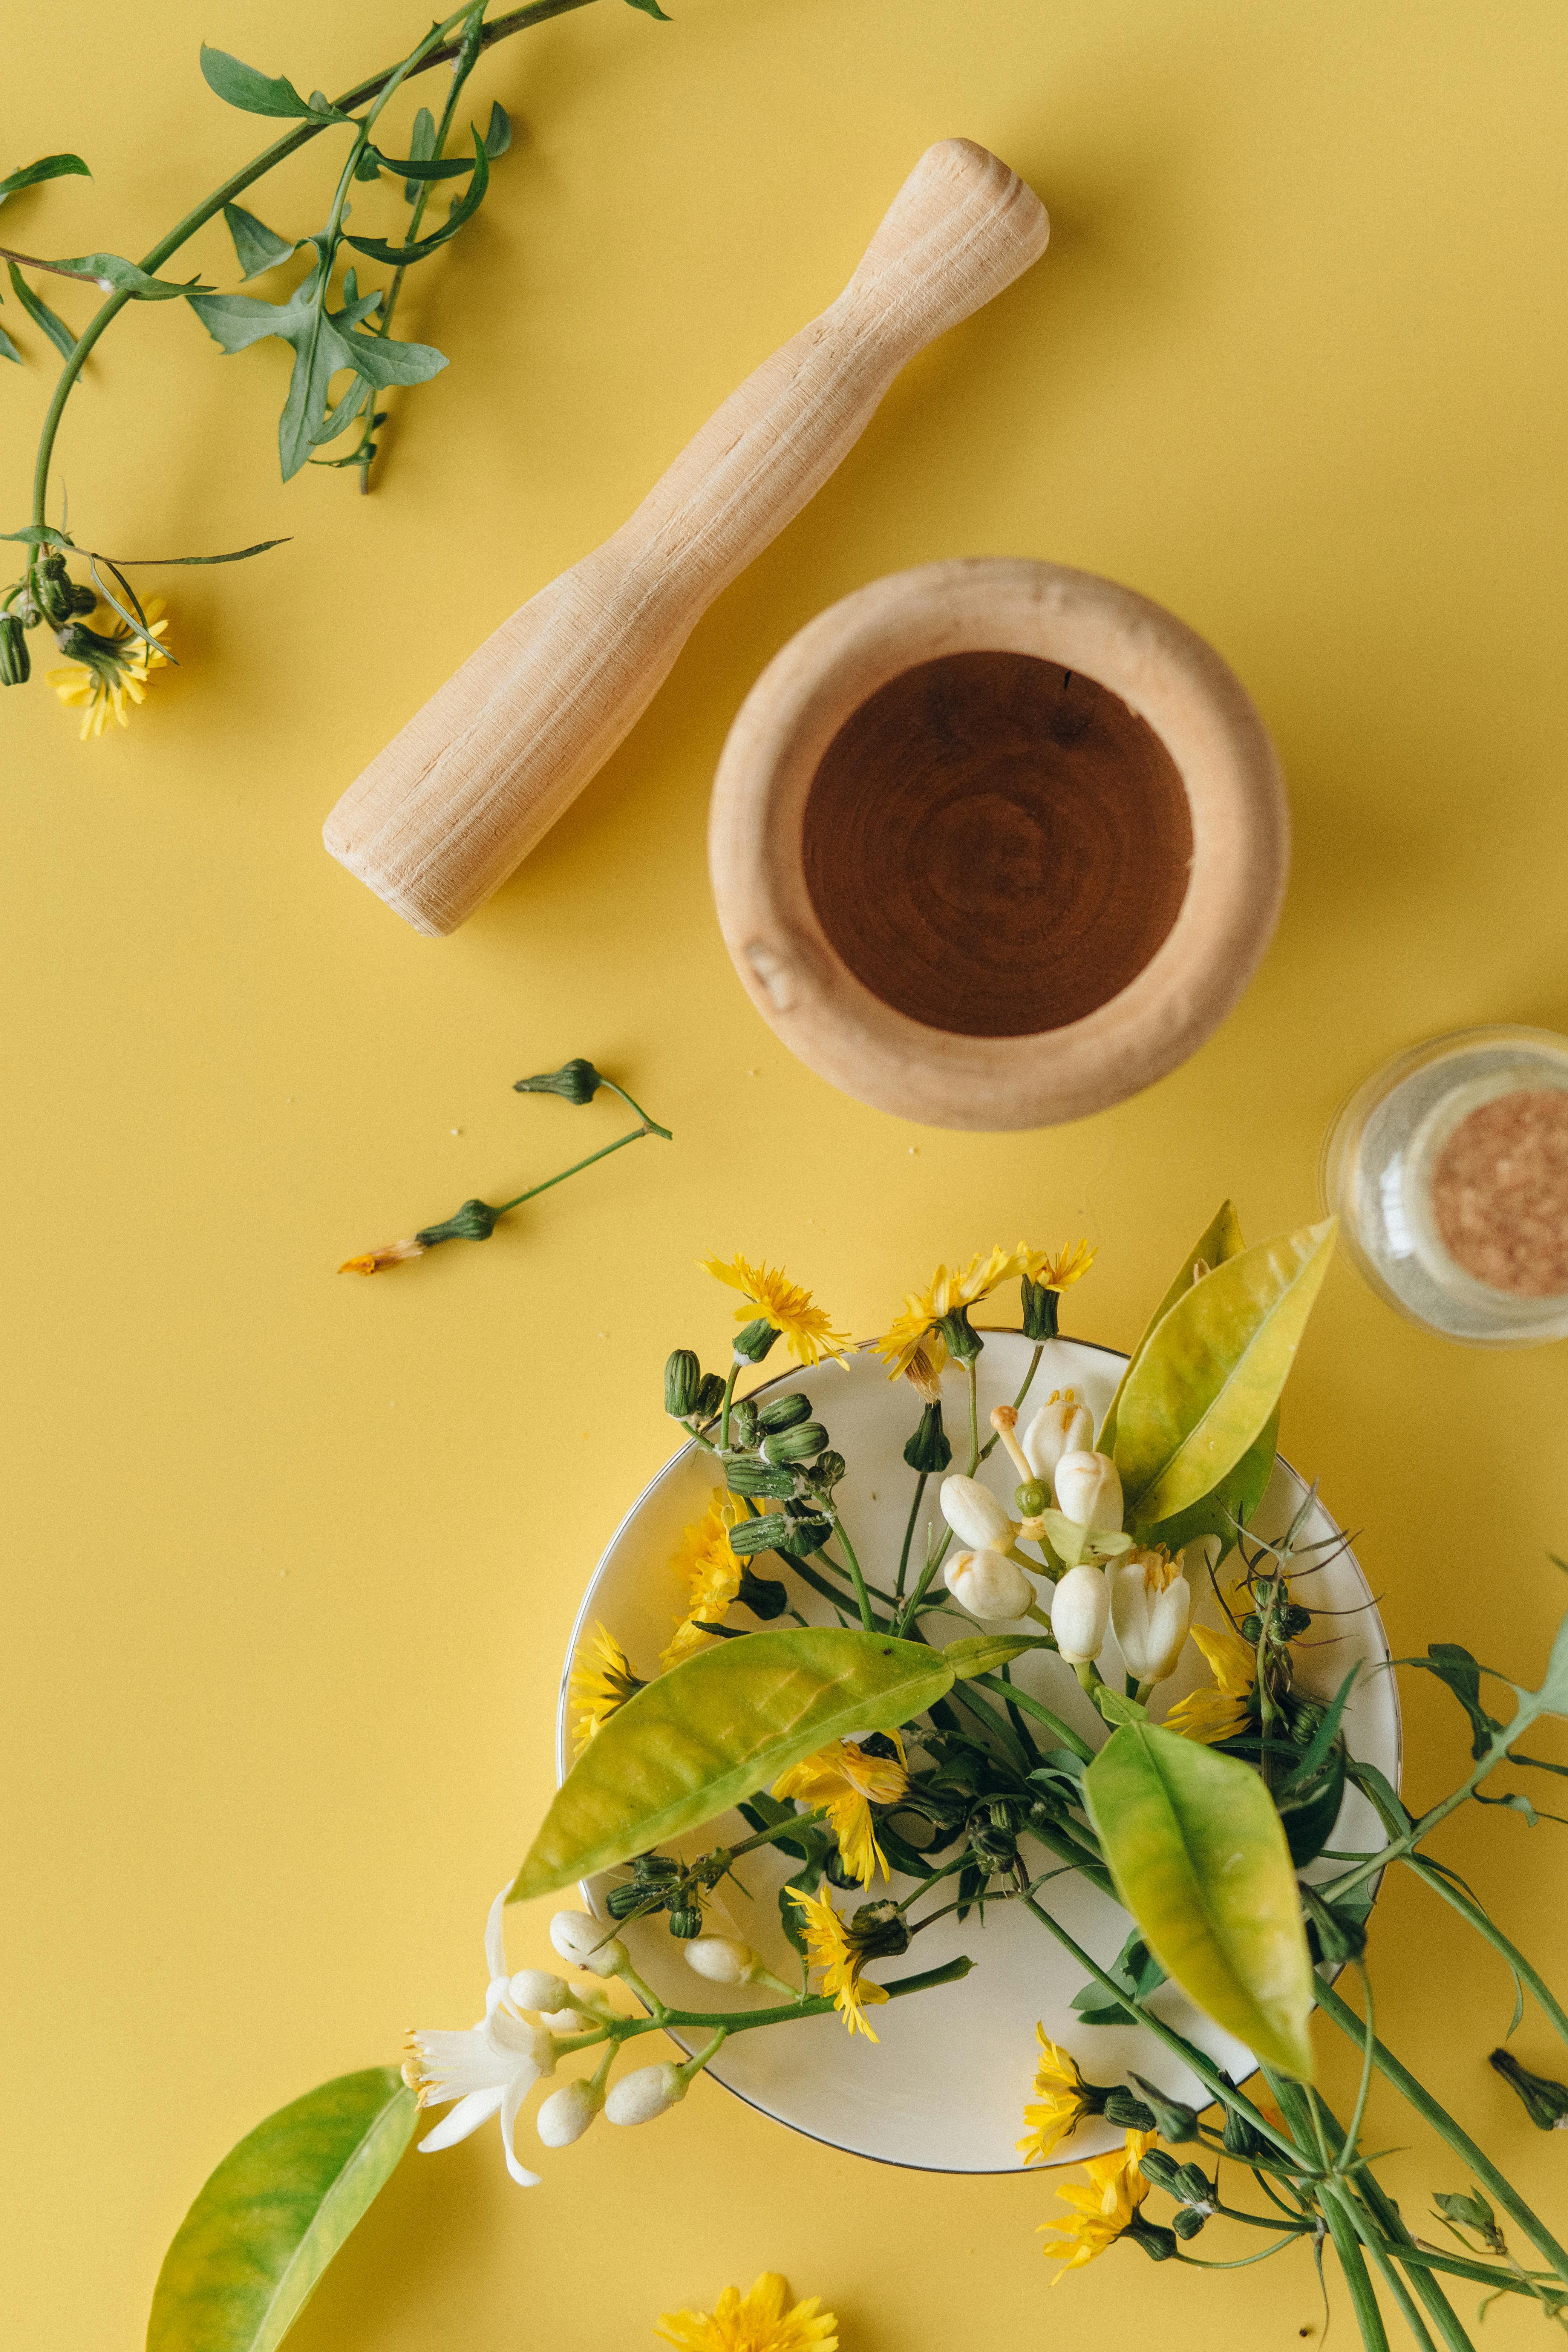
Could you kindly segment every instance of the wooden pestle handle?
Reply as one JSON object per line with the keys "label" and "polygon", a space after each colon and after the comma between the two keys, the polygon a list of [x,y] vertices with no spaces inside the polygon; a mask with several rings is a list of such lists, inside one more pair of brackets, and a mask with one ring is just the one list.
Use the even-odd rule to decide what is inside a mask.
{"label": "wooden pestle handle", "polygon": [[338,802],[323,830],[327,849],[421,932],[439,936],[454,930],[516,867],[620,743],[653,697],[706,607],[801,509],[855,444],[897,373],[921,348],[1006,288],[1046,247],[1049,221],[1037,195],[1003,163],[972,141],[946,140],[927,150],[902,187],[844,292],[725,400],[621,529],[510,616],[421,709]]}

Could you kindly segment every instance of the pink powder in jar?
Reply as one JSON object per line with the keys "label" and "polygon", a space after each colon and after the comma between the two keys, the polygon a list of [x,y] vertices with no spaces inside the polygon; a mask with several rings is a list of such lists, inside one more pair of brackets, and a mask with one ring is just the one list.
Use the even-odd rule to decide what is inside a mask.
{"label": "pink powder in jar", "polygon": [[1534,1299],[1568,1293],[1568,1090],[1545,1087],[1515,1090],[1482,1104],[1462,1119],[1443,1146],[1432,1172],[1431,1193],[1434,1217],[1444,1245],[1460,1268],[1496,1291]]}

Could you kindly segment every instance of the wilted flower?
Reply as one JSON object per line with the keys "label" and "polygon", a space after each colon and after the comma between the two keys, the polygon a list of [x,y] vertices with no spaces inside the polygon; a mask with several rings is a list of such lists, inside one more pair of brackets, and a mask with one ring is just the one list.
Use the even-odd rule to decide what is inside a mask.
{"label": "wilted flower", "polygon": [[1063,1660],[1072,1665],[1089,1664],[1097,1658],[1104,1643],[1109,1618],[1110,1595],[1107,1578],[1103,1570],[1082,1564],[1065,1572],[1053,1590],[1050,1610],[1051,1627]]}

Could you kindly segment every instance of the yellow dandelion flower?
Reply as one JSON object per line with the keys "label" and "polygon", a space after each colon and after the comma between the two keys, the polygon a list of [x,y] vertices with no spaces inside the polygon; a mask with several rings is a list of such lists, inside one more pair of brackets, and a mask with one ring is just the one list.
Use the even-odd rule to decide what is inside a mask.
{"label": "yellow dandelion flower", "polygon": [[1036,2025],[1040,2054],[1035,2083],[1036,2101],[1025,2107],[1025,2121],[1030,2127],[1026,2137],[1017,2141],[1016,2147],[1028,2162],[1047,2162],[1061,2141],[1071,2136],[1084,2116],[1092,2111],[1092,2104],[1076,2061],[1047,2035],[1042,2024]]}
{"label": "yellow dandelion flower", "polygon": [[894,1321],[887,1333],[874,1343],[876,1350],[889,1365],[889,1380],[907,1373],[928,1335],[946,1317],[975,1304],[1021,1270],[1017,1254],[995,1245],[988,1255],[976,1254],[962,1270],[939,1265],[925,1291],[907,1293],[904,1310]]}
{"label": "yellow dandelion flower", "polygon": [[685,1528],[673,1565],[686,1573],[689,1582],[688,1612],[662,1654],[661,1665],[668,1668],[703,1645],[715,1624],[721,1623],[738,1591],[743,1572],[742,1559],[730,1546],[730,1528],[742,1507],[727,1496],[717,1495],[702,1518]]}
{"label": "yellow dandelion flower", "polygon": [[[47,682],[66,706],[83,709],[79,740],[100,737],[110,717],[122,728],[128,725],[126,698],[138,705],[144,699],[145,682],[153,669],[167,665],[169,657],[159,646],[150,647],[103,605],[98,605],[84,624],[72,622],[65,632],[66,648],[77,656],[47,673]],[[153,597],[143,604],[149,635],[157,639],[167,630],[163,600]]]}
{"label": "yellow dandelion flower", "polygon": [[798,1364],[810,1368],[826,1356],[839,1355],[849,1343],[849,1335],[833,1329],[828,1313],[815,1305],[810,1292],[789,1281],[782,1269],[752,1264],[738,1255],[728,1263],[712,1255],[700,1262],[712,1276],[742,1293],[746,1304],[734,1316],[739,1324],[763,1318],[784,1338],[789,1351]]}
{"label": "yellow dandelion flower", "polygon": [[927,1404],[941,1403],[941,1378],[948,1361],[948,1349],[940,1332],[929,1331],[920,1339],[904,1368],[904,1374]]}
{"label": "yellow dandelion flower", "polygon": [[789,1769],[774,1784],[771,1793],[777,1800],[797,1799],[823,1809],[835,1833],[845,1867],[869,1888],[879,1867],[885,1878],[891,1875],[874,1832],[871,1803],[895,1803],[908,1790],[907,1759],[901,1738],[892,1734],[899,1753],[896,1759],[870,1755],[850,1741],[835,1742]]}
{"label": "yellow dandelion flower", "polygon": [[1217,1687],[1194,1691],[1173,1705],[1165,1720],[1165,1728],[1205,1744],[1215,1744],[1239,1734],[1250,1719],[1257,1673],[1257,1652],[1228,1628],[1216,1631],[1194,1625],[1191,1635],[1214,1672]]}
{"label": "yellow dandelion flower", "polygon": [[1149,2190],[1140,2168],[1141,2159],[1155,2143],[1156,2133],[1127,2131],[1123,2149],[1086,2162],[1087,2185],[1069,2184],[1057,2190],[1058,2197],[1074,2210],[1076,2218],[1068,2225],[1042,2224],[1057,2240],[1041,2250],[1063,2266],[1052,2283],[1057,2284],[1069,2270],[1082,2267],[1103,2252],[1133,2223]]}
{"label": "yellow dandelion flower", "polygon": [[1083,1239],[1056,1254],[1035,1250],[1021,1243],[1015,1254],[1018,1274],[1037,1286],[1060,1292],[1083,1277],[1094,1264],[1098,1250]]}
{"label": "yellow dandelion flower", "polygon": [[863,2014],[866,2006],[886,2003],[890,1997],[883,1987],[860,1976],[867,1956],[854,1947],[842,1920],[826,1899],[818,1900],[791,1886],[784,1890],[802,1911],[808,1969],[822,1975],[821,1993],[832,1997],[849,2033],[860,2032],[875,2043],[879,2039]]}
{"label": "yellow dandelion flower", "polygon": [[837,2318],[820,2310],[820,2298],[813,2297],[789,2307],[789,2286],[781,2274],[764,2273],[743,2297],[734,2286],[724,2289],[713,2315],[689,2310],[662,2315],[654,2336],[681,2352],[837,2352]]}
{"label": "yellow dandelion flower", "polygon": [[590,1653],[575,1663],[568,1684],[569,1698],[579,1710],[574,1726],[574,1753],[580,1756],[604,1723],[646,1685],[634,1672],[624,1651],[602,1624],[596,1624]]}

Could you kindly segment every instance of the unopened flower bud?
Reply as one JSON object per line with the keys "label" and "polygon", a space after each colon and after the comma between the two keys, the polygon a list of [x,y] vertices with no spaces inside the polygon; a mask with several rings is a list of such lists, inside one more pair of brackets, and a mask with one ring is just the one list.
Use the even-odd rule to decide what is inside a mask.
{"label": "unopened flower bud", "polygon": [[754,1363],[763,1360],[780,1337],[778,1329],[764,1318],[756,1319],[745,1325],[734,1338],[732,1343],[733,1353],[738,1360]]}
{"label": "unopened flower bud", "polygon": [[[770,1512],[756,1517],[740,1520],[729,1532],[730,1548],[739,1556],[745,1557],[786,1546],[797,1532],[795,1522],[782,1512]],[[822,1539],[826,1540],[827,1530],[825,1527]]]}
{"label": "unopened flower bud", "polygon": [[1035,1600],[1034,1589],[1023,1569],[996,1550],[983,1549],[958,1553],[946,1565],[943,1577],[950,1593],[970,1614],[981,1620],[1012,1622],[1025,1617]]}
{"label": "unopened flower bud", "polygon": [[668,1930],[671,1936],[683,1940],[700,1937],[702,1919],[700,1908],[696,1905],[683,1902],[670,1906],[668,1920]]}
{"label": "unopened flower bud", "polygon": [[583,2136],[605,2104],[605,2095],[588,2080],[577,2079],[565,2084],[542,2102],[535,2123],[541,2142],[552,2148],[566,2147]]}
{"label": "unopened flower bud", "polygon": [[[1156,2127],[1162,2138],[1175,2145],[1200,2137],[1197,2112],[1188,2105],[1174,2099],[1135,2072],[1131,2078],[1138,2086],[1156,2119]],[[1141,2159],[1142,2168],[1152,2179],[1156,2176],[1150,2170],[1151,2158]],[[1161,2162],[1170,2162],[1168,2158],[1162,2158]]]}
{"label": "unopened flower bud", "polygon": [[726,1460],[724,1465],[726,1481],[732,1493],[753,1498],[784,1499],[794,1494],[794,1481],[789,1472],[754,1455],[742,1454]]}
{"label": "unopened flower bud", "polygon": [[1110,1458],[1101,1454],[1084,1449],[1065,1452],[1057,1465],[1054,1480],[1058,1506],[1065,1517],[1082,1527],[1103,1531],[1120,1531],[1122,1526],[1123,1498],[1120,1476]]}
{"label": "unopened flower bud", "polygon": [[976,1549],[1005,1551],[1014,1541],[1014,1525],[997,1496],[974,1479],[957,1473],[943,1479],[941,1494],[942,1508],[948,1524],[963,1543]]}
{"label": "unopened flower bud", "polygon": [[918,1428],[903,1448],[904,1459],[910,1467],[924,1475],[939,1474],[947,1470],[952,1460],[952,1445],[944,1433],[941,1402],[935,1402],[924,1405]]}
{"label": "unopened flower bud", "polygon": [[776,1433],[794,1427],[811,1418],[810,1402],[801,1391],[788,1391],[781,1395],[760,1402],[755,1408],[756,1424],[759,1430],[766,1433]]}
{"label": "unopened flower bud", "polygon": [[700,1360],[692,1350],[679,1348],[668,1357],[664,1377],[665,1410],[669,1416],[680,1420],[688,1418],[695,1411],[702,1379]]}
{"label": "unopened flower bud", "polygon": [[1153,2261],[1160,2262],[1173,2258],[1177,2251],[1177,2242],[1173,2230],[1159,2225],[1148,2223],[1138,2215],[1122,2233],[1129,2239],[1136,2242]]}
{"label": "unopened flower bud", "polygon": [[1110,1611],[1110,1591],[1104,1572],[1095,1568],[1081,1566],[1067,1570],[1054,1588],[1050,1610],[1051,1626],[1062,1658],[1069,1664],[1088,1664],[1097,1658],[1105,1640]]}
{"label": "unopened flower bud", "polygon": [[617,1938],[607,1936],[604,1924],[584,1911],[562,1911],[554,1915],[550,1923],[550,1936],[554,1950],[571,1963],[600,1977],[613,1977],[626,1968],[629,1958],[626,1946]]}
{"label": "unopened flower bud", "polygon": [[773,1464],[787,1465],[809,1461],[821,1453],[826,1445],[828,1432],[819,1421],[808,1420],[783,1431],[765,1434],[762,1441],[762,1452],[766,1460]]}
{"label": "unopened flower bud", "polygon": [[759,1418],[756,1403],[748,1397],[732,1401],[730,1415],[730,1434],[732,1444],[747,1449],[755,1444],[758,1433]]}
{"label": "unopened flower bud", "polygon": [[707,1981],[730,1986],[740,1986],[752,1981],[761,1965],[755,1953],[746,1944],[723,1936],[700,1936],[687,1944],[684,1955],[688,1966]]}
{"label": "unopened flower bud", "polygon": [[1181,2168],[1176,2159],[1157,2147],[1140,2158],[1138,2169],[1154,2186],[1173,2196],[1181,2195],[1176,2180]]}
{"label": "unopened flower bud", "polygon": [[30,655],[21,622],[9,612],[0,615],[0,685],[17,685],[27,682],[31,667]]}
{"label": "unopened flower bud", "polygon": [[1114,1571],[1111,1591],[1112,1622],[1126,1669],[1141,1684],[1163,1681],[1174,1672],[1186,1642],[1191,1612],[1191,1590],[1185,1579],[1162,1551],[1135,1554]]}
{"label": "unopened flower bud", "polygon": [[515,1972],[510,1978],[508,1989],[510,2000],[518,2008],[542,2012],[559,2012],[569,2010],[569,1987],[560,1976],[537,1969],[526,1969]]}
{"label": "unopened flower bud", "polygon": [[1142,2132],[1154,2130],[1156,2126],[1153,2112],[1145,2103],[1123,2085],[1116,2085],[1108,2093],[1102,2111],[1108,2121],[1117,2127]]}
{"label": "unopened flower bud", "polygon": [[711,1420],[721,1410],[725,1390],[725,1381],[718,1374],[705,1374],[692,1409],[692,1417],[703,1421]]}
{"label": "unopened flower bud", "polygon": [[1049,1484],[1064,1454],[1091,1447],[1094,1429],[1091,1415],[1071,1389],[1053,1395],[1035,1414],[1022,1438],[1022,1449],[1036,1477]]}
{"label": "unopened flower bud", "polygon": [[528,1093],[547,1093],[556,1095],[575,1105],[582,1106],[592,1101],[598,1087],[605,1082],[591,1062],[578,1056],[556,1071],[537,1075],[513,1083],[515,1091]]}
{"label": "unopened flower bud", "polygon": [[463,1203],[452,1217],[418,1232],[414,1239],[426,1249],[453,1238],[489,1239],[501,1213],[480,1199],[472,1198]]}
{"label": "unopened flower bud", "polygon": [[1182,2205],[1173,2217],[1172,2227],[1178,2241],[1188,2241],[1199,2234],[1205,2226],[1208,2216],[1203,2210],[1190,2205]]}
{"label": "unopened flower bud", "polygon": [[1216,2187],[1195,2163],[1184,2162],[1179,2168],[1176,2176],[1177,2190],[1187,2201],[1202,2206],[1212,2206]]}
{"label": "unopened flower bud", "polygon": [[668,2062],[637,2069],[616,2081],[610,2088],[604,2107],[608,2121],[620,2126],[645,2123],[662,2115],[684,2097],[689,2084],[680,2068]]}
{"label": "unopened flower bud", "polygon": [[1568,2130],[1568,2086],[1524,2069],[1506,2050],[1500,2048],[1491,2053],[1488,2063],[1517,2091],[1532,2123],[1543,2130]]}

